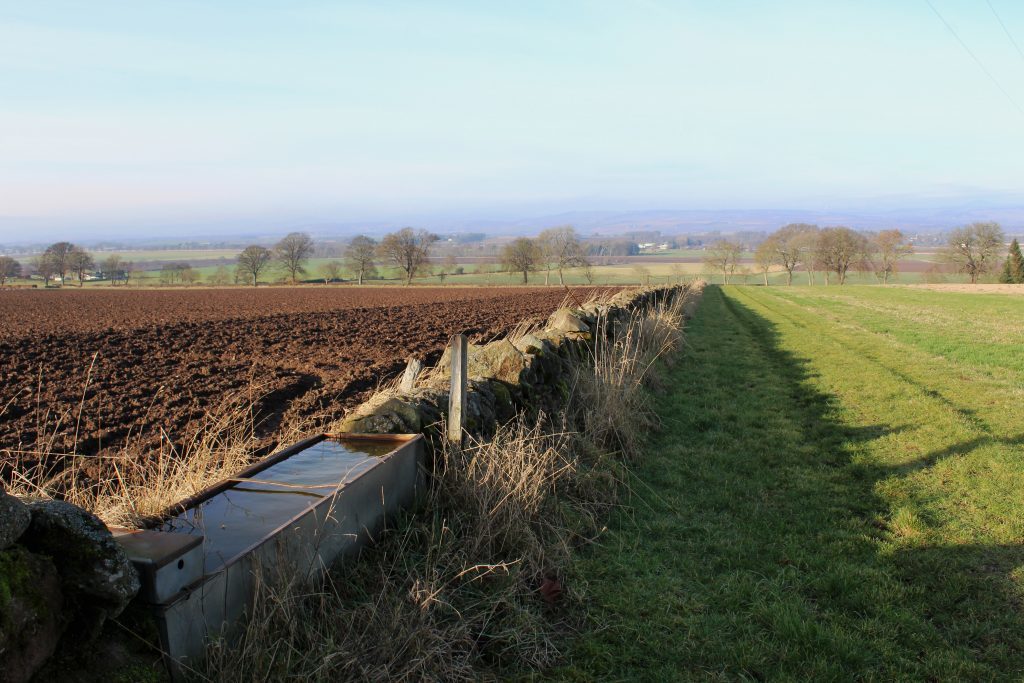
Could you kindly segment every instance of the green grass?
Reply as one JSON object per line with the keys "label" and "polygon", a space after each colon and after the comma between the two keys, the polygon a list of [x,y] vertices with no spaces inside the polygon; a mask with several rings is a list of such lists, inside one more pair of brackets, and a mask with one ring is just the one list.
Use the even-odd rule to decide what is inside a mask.
{"label": "green grass", "polygon": [[582,554],[569,581],[583,597],[589,626],[569,644],[568,661],[555,677],[570,680],[895,680],[1020,680],[1024,665],[1024,301],[1016,297],[868,287],[793,288],[711,287],[688,332],[689,349],[668,374],[669,392],[658,398],[665,429],[651,440],[647,459],[636,470],[630,506],[615,514],[600,542]]}

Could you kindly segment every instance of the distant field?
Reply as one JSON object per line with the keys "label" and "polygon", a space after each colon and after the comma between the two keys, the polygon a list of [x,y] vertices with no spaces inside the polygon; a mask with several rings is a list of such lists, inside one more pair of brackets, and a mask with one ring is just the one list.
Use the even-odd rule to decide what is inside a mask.
{"label": "distant field", "polygon": [[635,498],[629,510],[617,513],[604,537],[583,556],[569,582],[579,587],[593,631],[574,640],[561,680],[1019,680],[1024,667],[1024,350],[1024,306],[1019,298],[972,288],[968,292],[851,286],[823,288],[710,287],[687,335],[687,352],[668,372],[657,401],[665,429],[654,438],[630,488]]}
{"label": "distant field", "polygon": [[[627,285],[644,283],[665,284],[697,276],[715,284],[725,281],[720,273],[713,272],[702,262],[706,252],[700,249],[677,249],[616,258],[609,263],[601,259],[593,266],[590,281],[581,268],[567,269],[564,274],[567,284]],[[141,268],[136,274],[133,286],[161,286],[161,266],[166,263],[183,262],[191,264],[199,276],[199,284],[207,283],[221,266],[233,271],[238,253],[238,249],[210,249],[206,250],[144,250],[115,252],[123,259]],[[521,274],[501,272],[499,260],[492,256],[466,256],[444,270],[462,269],[461,274],[446,272],[442,277],[441,257],[420,275],[414,283],[422,285],[522,285]],[[922,251],[900,262],[900,271],[892,281],[896,283],[961,283],[967,280],[964,275],[936,272],[940,259],[937,251]],[[763,282],[763,277],[754,263],[752,253],[745,253],[738,272],[729,279],[736,284],[751,284]],[[374,284],[404,284],[404,275],[398,268],[379,263]],[[311,258],[306,266],[305,280],[314,281],[323,276],[323,266],[329,262],[343,263],[343,258]],[[850,274],[850,284],[874,284],[878,282],[872,273],[855,273]],[[284,274],[272,267],[260,279],[267,284],[284,281]],[[545,274],[543,270],[529,274],[529,285],[544,284]],[[785,275],[776,269],[769,276],[769,284],[785,283]],[[807,273],[801,272],[794,277],[794,285],[807,285]],[[85,287],[110,287],[110,281],[85,282]],[[97,252],[96,259],[100,262],[111,252]],[[38,281],[18,280],[14,284],[38,284]],[[551,271],[550,282],[558,283],[557,272]],[[823,282],[823,274],[816,273],[817,282]]]}
{"label": "distant field", "polygon": [[105,255],[116,254],[126,261],[155,261],[160,262],[183,261],[189,262],[194,261],[225,259],[234,262],[241,250],[236,248],[226,249],[169,250],[122,250],[106,252],[96,252],[97,260],[101,260]]}

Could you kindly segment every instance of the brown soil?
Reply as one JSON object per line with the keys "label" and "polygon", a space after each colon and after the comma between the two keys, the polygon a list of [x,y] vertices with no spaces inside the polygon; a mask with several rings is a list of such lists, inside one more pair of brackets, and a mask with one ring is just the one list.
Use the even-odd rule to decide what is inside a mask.
{"label": "brown soil", "polygon": [[129,435],[144,447],[155,445],[163,432],[172,440],[181,439],[189,427],[233,395],[256,386],[257,408],[266,434],[272,434],[282,420],[298,417],[326,418],[338,415],[381,383],[399,372],[410,354],[433,361],[453,333],[465,332],[480,340],[506,332],[524,318],[544,319],[567,295],[562,288],[327,288],[303,287],[184,291],[110,290],[0,291],[0,383],[0,459],[19,451],[36,451],[45,439],[47,452],[93,454],[122,447]]}

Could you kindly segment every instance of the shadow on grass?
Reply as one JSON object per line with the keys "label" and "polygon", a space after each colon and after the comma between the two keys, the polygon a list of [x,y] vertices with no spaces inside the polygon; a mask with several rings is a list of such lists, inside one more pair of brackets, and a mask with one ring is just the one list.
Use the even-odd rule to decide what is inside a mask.
{"label": "shadow on grass", "polygon": [[[910,423],[847,425],[838,420],[838,398],[815,389],[813,365],[783,348],[777,325],[718,287],[710,287],[688,333],[688,356],[675,367],[661,410],[667,429],[652,441],[650,459],[638,470],[640,506],[612,522],[612,533],[581,562],[581,574],[589,583],[594,630],[575,647],[567,677],[673,679],[705,676],[820,679],[930,679],[1010,677],[1024,668],[1024,627],[1018,582],[1024,548],[1014,545],[922,546],[897,535],[900,513],[876,493],[876,485],[985,444],[986,436],[929,453],[911,466],[886,466],[861,457],[875,440],[908,430]],[[816,327],[800,320],[803,334],[813,334]],[[1024,441],[1016,436],[1003,442],[1014,447]]]}

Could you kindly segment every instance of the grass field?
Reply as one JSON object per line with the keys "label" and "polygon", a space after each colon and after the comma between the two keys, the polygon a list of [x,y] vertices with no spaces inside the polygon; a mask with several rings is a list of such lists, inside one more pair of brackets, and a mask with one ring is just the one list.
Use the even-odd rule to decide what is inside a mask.
{"label": "grass field", "polygon": [[906,288],[710,288],[688,332],[689,348],[666,379],[659,406],[665,429],[651,441],[648,456],[635,473],[632,504],[615,515],[606,535],[578,561],[570,581],[584,594],[591,627],[571,643],[568,662],[555,676],[565,680],[971,680],[1020,679],[1024,668],[1024,306],[1017,296],[937,292]]}

